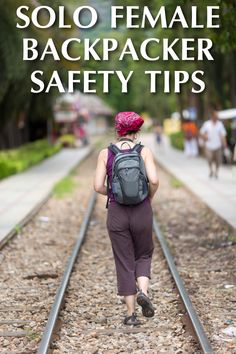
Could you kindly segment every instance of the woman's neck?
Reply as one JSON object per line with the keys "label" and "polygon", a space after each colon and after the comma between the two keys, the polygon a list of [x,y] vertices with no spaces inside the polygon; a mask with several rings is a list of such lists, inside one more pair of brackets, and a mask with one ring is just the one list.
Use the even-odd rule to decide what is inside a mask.
{"label": "woman's neck", "polygon": [[118,141],[127,141],[134,142],[134,137],[133,139],[130,137],[121,137],[123,138],[119,138]]}

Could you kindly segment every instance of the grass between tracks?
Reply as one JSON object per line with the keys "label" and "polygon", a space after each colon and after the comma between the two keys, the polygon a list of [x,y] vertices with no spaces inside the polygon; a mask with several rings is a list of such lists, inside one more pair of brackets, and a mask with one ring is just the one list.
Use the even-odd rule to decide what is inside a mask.
{"label": "grass between tracks", "polygon": [[182,182],[177,179],[173,177],[172,177],[170,181],[170,183],[172,187],[177,189],[183,187],[183,186]]}
{"label": "grass between tracks", "polygon": [[233,245],[236,245],[236,233],[235,235],[231,235],[228,237],[228,241],[232,242]]}
{"label": "grass between tracks", "polygon": [[[53,191],[53,196],[60,199],[72,194],[78,186],[78,182],[76,182],[75,178],[77,174],[77,167],[73,169],[69,175],[61,180],[54,186]],[[97,152],[98,151],[105,147],[109,145],[109,144],[112,140],[112,134],[109,132],[108,134],[104,135],[101,136],[92,143],[92,144]]]}
{"label": "grass between tracks", "polygon": [[41,333],[30,331],[32,330],[28,330],[27,335],[28,340],[33,341],[39,339],[41,337]]}
{"label": "grass between tracks", "polygon": [[64,178],[55,185],[53,189],[53,196],[60,199],[61,198],[63,198],[68,195],[72,194],[78,185],[75,181],[72,174],[70,174],[70,175]]}

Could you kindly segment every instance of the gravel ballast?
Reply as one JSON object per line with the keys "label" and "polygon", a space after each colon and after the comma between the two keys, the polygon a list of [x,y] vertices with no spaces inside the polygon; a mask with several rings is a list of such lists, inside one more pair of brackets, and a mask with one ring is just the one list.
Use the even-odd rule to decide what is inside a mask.
{"label": "gravel ballast", "polygon": [[[91,219],[88,232],[77,261],[66,296],[65,305],[60,316],[60,325],[53,342],[53,354],[92,354],[135,353],[139,354],[174,353],[198,354],[199,349],[186,324],[177,293],[159,245],[156,239],[153,260],[150,293],[156,312],[155,317],[150,319],[142,317],[141,310],[137,305],[137,312],[142,323],[138,328],[127,328],[122,323],[125,313],[125,306],[121,298],[116,295],[116,278],[111,246],[106,227],[106,197],[99,196],[94,212]],[[0,276],[1,289],[0,296],[0,354],[36,354],[40,339],[68,258],[74,245],[92,190],[92,183],[96,160],[96,152],[78,167],[72,177],[75,183],[74,191],[60,199],[54,196],[44,205],[40,211],[0,252],[1,271]],[[176,263],[193,303],[217,354],[236,353],[234,329],[235,325],[235,314],[236,282],[234,268],[236,249],[231,240],[233,235],[233,230],[213,213],[201,202],[163,170],[159,169],[160,181],[160,188],[153,204],[154,213],[158,218],[161,227],[175,257]]]}
{"label": "gravel ballast", "polygon": [[4,247],[0,252],[0,264],[1,268],[0,279],[1,286],[0,299],[0,354],[12,352],[32,354],[36,352],[46,321],[68,258],[73,247],[92,191],[91,188],[96,157],[94,154],[82,163],[74,172],[71,177],[75,186],[71,192],[60,198],[54,196],[43,206],[38,214],[12,239]]}
{"label": "gravel ballast", "polygon": [[126,313],[126,308],[121,297],[117,296],[116,277],[110,241],[106,229],[106,219],[105,198],[99,197],[82,250],[71,279],[66,300],[66,305],[60,316],[61,330],[58,334],[59,340],[54,342],[54,354],[65,353],[72,354],[79,353],[83,354],[98,353],[108,354],[115,353],[135,353],[139,354],[172,353],[198,353],[198,347],[191,336],[185,330],[182,320],[182,314],[178,305],[178,296],[173,289],[173,283],[159,245],[155,239],[155,249],[153,259],[152,276],[150,293],[156,312],[154,318],[148,319],[142,316],[141,309],[137,306],[137,313],[142,323],[140,327],[132,328],[123,325],[123,320]]}
{"label": "gravel ballast", "polygon": [[[235,231],[200,201],[175,179],[159,168],[159,174],[161,182],[159,192],[154,204],[154,209],[160,223],[161,227],[175,257],[177,267],[184,282],[195,308],[212,344],[215,353],[223,354],[230,353],[236,353],[236,323],[235,319],[236,287],[235,265],[236,253],[236,245],[231,241],[235,239]],[[217,181],[212,180],[212,183],[217,183]]]}

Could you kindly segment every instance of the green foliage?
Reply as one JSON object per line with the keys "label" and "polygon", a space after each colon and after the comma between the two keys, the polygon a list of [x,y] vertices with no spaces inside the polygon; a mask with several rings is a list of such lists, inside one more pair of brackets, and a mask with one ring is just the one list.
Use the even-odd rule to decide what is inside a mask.
{"label": "green foliage", "polygon": [[36,121],[45,122],[53,117],[52,107],[53,101],[58,92],[54,90],[47,94],[31,95],[31,75],[33,71],[40,70],[44,72],[44,81],[46,86],[49,81],[53,70],[59,70],[63,81],[66,83],[66,70],[71,69],[72,64],[65,60],[56,63],[55,68],[55,61],[50,58],[44,60],[22,61],[22,38],[34,38],[38,41],[41,52],[44,47],[48,38],[52,38],[58,50],[61,46],[61,43],[69,37],[73,37],[75,28],[72,23],[71,16],[67,8],[67,2],[64,0],[39,0],[35,1],[29,0],[25,0],[23,5],[28,5],[31,13],[36,6],[45,5],[51,6],[58,12],[58,5],[65,5],[66,13],[66,22],[72,24],[72,28],[59,31],[56,25],[49,29],[40,30],[31,25],[25,29],[20,29],[16,28],[16,9],[23,4],[21,0],[0,0],[0,66],[1,70],[0,75],[0,138],[1,146],[17,146],[18,142],[13,140],[12,130],[17,131],[17,122],[20,116],[24,115],[26,124],[30,126],[31,122]]}
{"label": "green foliage", "polygon": [[61,148],[61,144],[53,145],[49,144],[47,140],[39,140],[32,143],[27,144],[17,149],[8,150],[0,152],[0,180],[11,175],[21,172],[34,165],[38,163],[44,159],[58,152]]}
{"label": "green foliage", "polygon": [[[174,10],[177,5],[181,6],[189,23],[191,10],[191,6],[198,6],[198,17],[200,21],[206,23],[206,10],[207,6],[220,6],[220,29],[210,29],[206,28],[198,29],[184,29],[177,25],[172,29],[162,29],[159,25],[155,29],[149,28],[145,29],[126,30],[123,27],[120,33],[124,37],[131,37],[137,46],[145,36],[157,38],[167,38],[171,40],[175,38],[212,38],[214,46],[212,53],[215,59],[214,62],[205,60],[201,62],[179,61],[170,60],[165,62],[161,61],[150,63],[145,63],[145,61],[133,62],[127,61],[125,64],[126,70],[134,70],[138,73],[143,72],[148,64],[148,70],[166,70],[170,71],[179,70],[184,70],[191,74],[194,70],[203,70],[205,74],[204,80],[207,86],[206,91],[194,98],[190,91],[192,84],[186,84],[180,94],[163,94],[159,92],[156,94],[149,94],[148,89],[141,75],[138,74],[134,80],[129,94],[125,95],[124,100],[120,94],[120,99],[116,102],[113,96],[107,98],[120,109],[121,106],[129,108],[130,106],[139,111],[145,110],[160,120],[167,117],[172,112],[176,110],[181,111],[194,104],[198,110],[198,116],[202,119],[206,117],[207,108],[210,102],[217,103],[222,109],[236,106],[236,4],[235,0],[208,0],[204,1],[200,0],[182,0],[177,3],[173,0],[155,0],[145,1],[127,0],[126,5],[141,6],[149,6],[154,16],[161,7],[165,5],[168,19],[172,15]],[[124,4],[119,0],[115,0],[115,5],[119,6]],[[121,23],[125,24],[124,20],[118,21]],[[114,61],[116,67],[118,62]]]}
{"label": "green foliage", "polygon": [[220,6],[221,20],[221,26],[220,31],[216,31],[213,33],[213,37],[217,47],[218,51],[222,53],[223,54],[235,52],[236,48],[236,4],[235,0],[218,0],[216,4]]}
{"label": "green foliage", "polygon": [[77,185],[72,176],[67,176],[56,184],[53,190],[53,195],[58,198],[62,198],[68,195],[69,194],[73,193]]}
{"label": "green foliage", "polygon": [[68,134],[66,135],[61,136],[58,140],[61,145],[65,147],[74,147],[76,142],[76,139],[74,135]]}
{"label": "green foliage", "polygon": [[175,148],[179,150],[183,150],[184,148],[184,137],[183,132],[180,132],[176,133],[170,134],[169,138],[170,138],[171,145]]}
{"label": "green foliage", "polygon": [[[31,26],[23,31],[16,28],[16,8],[23,3],[19,0],[1,0],[0,5],[0,105],[0,140],[8,126],[9,120],[15,122],[21,113],[25,114],[28,125],[35,120],[46,121],[52,117],[52,103],[57,91],[52,91],[48,94],[30,95],[31,82],[30,77],[33,70],[44,70],[45,85],[49,80],[53,70],[58,70],[66,87],[67,70],[95,70],[121,70],[126,74],[130,71],[135,71],[127,94],[121,94],[119,79],[115,76],[111,78],[111,88],[109,94],[102,94],[102,81],[98,80],[98,94],[117,110],[134,110],[140,112],[145,111],[160,121],[174,111],[180,111],[192,105],[196,105],[199,112],[199,118],[205,118],[206,106],[212,101],[219,103],[222,108],[229,108],[236,105],[236,5],[235,0],[181,0],[177,3],[173,0],[127,0],[125,6],[133,5],[140,6],[140,12],[144,6],[149,6],[154,16],[161,6],[166,6],[167,15],[169,19],[177,5],[182,6],[189,23],[191,6],[198,6],[200,22],[206,22],[206,5],[219,5],[221,14],[221,29],[184,29],[177,25],[172,29],[163,29],[159,26],[153,29],[148,27],[144,29],[125,29],[125,20],[119,21],[120,27],[114,31],[109,28],[110,20],[106,12],[94,29],[80,33],[80,37],[101,38],[116,38],[119,42],[119,48],[123,47],[127,38],[131,38],[137,50],[145,38],[167,38],[171,40],[175,38],[211,38],[214,43],[213,54],[215,58],[214,62],[179,61],[167,60],[169,61],[148,62],[144,60],[134,61],[126,55],[123,61],[119,60],[118,50],[112,54],[111,60],[104,62],[89,61],[70,62],[63,59],[57,63],[49,57],[43,61],[22,62],[22,37],[37,38],[41,50],[49,37],[53,39],[58,50],[61,46],[62,42],[69,37],[78,37],[78,29],[58,30],[57,24],[48,30],[40,30]],[[190,74],[196,70],[204,70],[207,88],[203,94],[192,96],[191,91],[192,84],[186,84],[181,94],[162,94],[163,81],[160,81],[157,94],[150,94],[148,81],[143,74],[145,70],[154,70],[165,71],[184,70]],[[125,4],[121,0],[92,1],[80,0],[79,5],[77,0],[25,0],[23,4],[29,6],[31,11],[38,5],[45,5],[52,6],[57,12],[59,4],[66,6],[66,23],[72,23],[71,14],[77,6],[90,4],[100,10],[102,6],[119,5]],[[73,55],[80,55],[83,49],[81,45],[74,45],[71,49]],[[152,54],[160,54],[160,49],[149,48]],[[102,48],[98,43],[95,49],[101,52]],[[83,82],[77,86],[82,89]],[[177,46],[176,50],[180,52],[181,48]]]}

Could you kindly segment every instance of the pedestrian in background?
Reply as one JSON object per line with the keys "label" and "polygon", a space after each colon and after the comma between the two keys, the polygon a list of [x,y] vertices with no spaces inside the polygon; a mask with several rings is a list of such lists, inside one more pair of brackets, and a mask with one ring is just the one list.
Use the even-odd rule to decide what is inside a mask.
{"label": "pedestrian in background", "polygon": [[[107,227],[112,246],[116,269],[118,289],[118,295],[123,296],[127,307],[127,315],[124,320],[124,325],[139,325],[140,323],[135,312],[135,298],[137,293],[137,302],[142,308],[142,312],[145,317],[150,317],[154,316],[154,308],[148,296],[148,292],[153,248],[152,232],[153,220],[153,215],[151,203],[159,185],[156,168],[153,155],[149,148],[135,143],[137,137],[137,133],[140,129],[144,121],[139,115],[133,112],[120,112],[115,119],[115,127],[117,135],[117,140],[112,149],[108,148],[103,149],[99,154],[94,182],[94,187],[95,191],[103,195],[108,195],[108,202]],[[145,199],[141,202],[135,205],[125,205],[116,201],[114,189],[105,187],[105,180],[108,175],[108,186],[113,186],[113,162],[116,156],[113,150],[119,149],[119,157],[128,156],[137,146],[142,148],[137,151],[144,163],[147,178],[149,182]],[[129,166],[122,171],[125,175],[129,168]],[[132,182],[128,189],[132,190]]]}
{"label": "pedestrian in background", "polygon": [[161,124],[158,122],[154,125],[154,129],[155,139],[159,147],[161,147],[163,142],[163,136],[162,138],[163,133],[163,129]]}
{"label": "pedestrian in background", "polygon": [[210,171],[209,174],[209,178],[213,177],[218,178],[218,173],[220,165],[222,161],[223,148],[227,148],[226,135],[226,131],[224,126],[222,122],[218,120],[218,115],[216,109],[212,105],[210,112],[210,119],[205,122],[200,130],[201,137],[202,137],[205,143],[205,153],[209,166]]}
{"label": "pedestrian in background", "polygon": [[186,156],[191,157],[196,157],[198,154],[198,139],[197,141],[198,135],[198,129],[195,123],[195,122],[186,119],[183,124],[182,127],[183,132],[184,136],[184,151]]}

